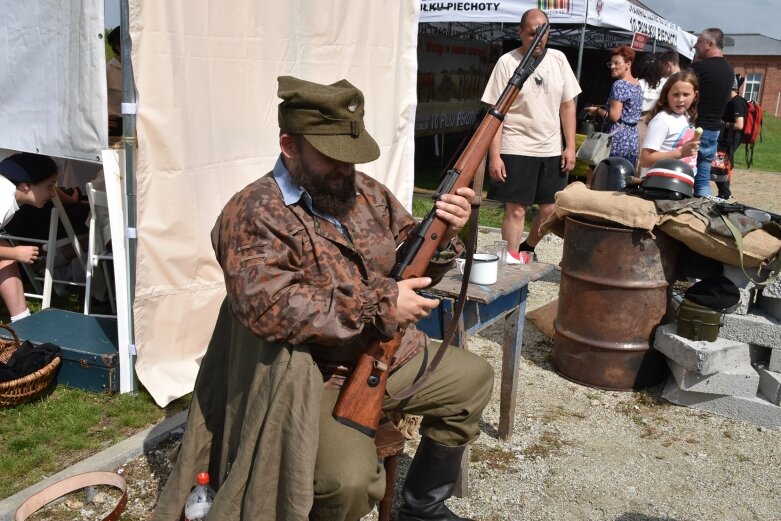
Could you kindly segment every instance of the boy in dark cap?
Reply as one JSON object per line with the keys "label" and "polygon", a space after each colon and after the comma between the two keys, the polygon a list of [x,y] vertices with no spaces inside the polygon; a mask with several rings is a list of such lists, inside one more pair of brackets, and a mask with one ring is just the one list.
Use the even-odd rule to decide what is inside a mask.
{"label": "boy in dark cap", "polygon": [[[50,157],[27,153],[20,153],[11,156],[0,162],[0,228],[4,228],[23,204],[41,208],[54,196],[57,177],[57,167]],[[28,316],[30,312],[27,306],[17,261],[30,264],[37,260],[39,252],[38,247],[25,245],[13,246],[6,240],[0,239],[0,294],[7,308],[12,322]]]}
{"label": "boy in dark cap", "polygon": [[454,254],[464,248],[456,236],[467,220],[474,191],[465,187],[437,202],[437,215],[450,224],[424,277],[398,281],[388,276],[397,259],[397,247],[413,230],[417,223],[385,186],[355,168],[354,164],[374,161],[380,148],[364,127],[364,97],[346,79],[326,86],[286,76],[279,79],[280,156],[273,171],[244,188],[226,204],[212,232],[213,245],[225,276],[227,298],[197,378],[191,411],[178,460],[160,499],[153,520],[177,520],[198,472],[208,469],[217,492],[210,519],[274,519],[355,520],[367,514],[384,495],[384,470],[377,460],[373,438],[333,419],[332,412],[341,387],[358,358],[373,340],[389,340],[400,327],[404,334],[390,371],[383,410],[422,415],[422,440],[407,474],[399,520],[460,520],[443,503],[452,493],[466,445],[479,435],[478,422],[491,393],[494,372],[486,360],[463,349],[450,349],[420,391],[403,402],[390,398],[415,380],[433,355],[434,345],[413,325],[439,304],[415,292],[433,284],[452,266]]}

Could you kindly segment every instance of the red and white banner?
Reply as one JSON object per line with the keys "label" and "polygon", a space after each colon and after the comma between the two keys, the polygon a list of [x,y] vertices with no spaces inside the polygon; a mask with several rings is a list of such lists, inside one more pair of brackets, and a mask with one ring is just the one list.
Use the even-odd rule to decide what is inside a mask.
{"label": "red and white banner", "polygon": [[639,32],[635,32],[631,44],[631,48],[638,51],[644,51],[647,43],[649,39],[648,35]]}

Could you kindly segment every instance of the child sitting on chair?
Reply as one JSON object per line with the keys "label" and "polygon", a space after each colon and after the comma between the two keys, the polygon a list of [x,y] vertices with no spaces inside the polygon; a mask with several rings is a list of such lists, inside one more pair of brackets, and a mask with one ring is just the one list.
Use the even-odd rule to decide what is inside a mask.
{"label": "child sitting on chair", "polygon": [[[19,153],[0,161],[0,228],[4,228],[21,206],[29,205],[41,208],[54,196],[57,177],[57,169],[53,160],[46,156],[28,153]],[[23,245],[13,246],[6,240],[0,239],[0,294],[7,308],[12,322],[30,315],[27,305],[17,262],[31,264],[37,260],[39,252],[38,246]]]}

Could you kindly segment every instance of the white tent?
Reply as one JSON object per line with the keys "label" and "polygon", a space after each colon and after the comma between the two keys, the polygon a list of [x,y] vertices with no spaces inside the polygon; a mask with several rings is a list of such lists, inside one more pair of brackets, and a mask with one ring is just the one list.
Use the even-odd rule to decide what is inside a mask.
{"label": "white tent", "polygon": [[[573,25],[582,26],[584,35],[586,26],[630,33],[640,32],[652,39],[656,44],[671,48],[690,59],[693,55],[693,45],[697,38],[685,31],[681,27],[648,9],[641,2],[634,0],[501,0],[489,2],[476,1],[472,2],[451,2],[436,0],[421,0],[420,22],[501,22],[515,24],[519,22],[521,13],[531,8],[540,8],[544,10],[552,24]],[[581,38],[581,51],[586,38]]]}
{"label": "white tent", "polygon": [[[402,201],[410,205],[413,183],[414,113],[418,8],[414,0],[390,2],[357,2],[346,0],[296,0],[272,4],[258,0],[235,0],[227,10],[223,4],[206,0],[182,2],[147,2],[123,0],[132,43],[132,68],[139,99],[125,99],[122,112],[136,115],[137,141],[128,141],[129,162],[118,160],[114,150],[104,154],[107,177],[123,180],[126,214],[112,237],[115,247],[124,242],[129,245],[131,310],[120,308],[121,389],[126,392],[132,384],[130,362],[135,355],[137,376],[161,406],[190,391],[224,294],[223,277],[212,251],[208,235],[219,211],[231,195],[272,168],[278,152],[276,76],[288,74],[327,84],[345,77],[364,91],[367,102],[366,125],[381,147],[381,159],[361,169],[386,183]],[[26,0],[0,0],[0,36],[5,43],[0,49],[0,147],[97,161],[107,143],[103,9],[101,0]],[[127,331],[122,331],[122,319],[132,320]]]}

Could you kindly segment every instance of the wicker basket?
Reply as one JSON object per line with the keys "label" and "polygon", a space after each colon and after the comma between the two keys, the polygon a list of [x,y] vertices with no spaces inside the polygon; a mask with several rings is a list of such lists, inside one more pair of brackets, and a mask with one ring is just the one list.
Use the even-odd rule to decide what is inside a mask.
{"label": "wicker basket", "polygon": [[[45,392],[53,379],[60,364],[60,359],[58,355],[47,365],[31,374],[15,380],[0,383],[0,407],[9,407],[30,401]],[[0,338],[0,361],[6,363],[21,344],[16,333],[11,327],[0,323],[0,327],[9,331],[13,337],[13,341]]]}

